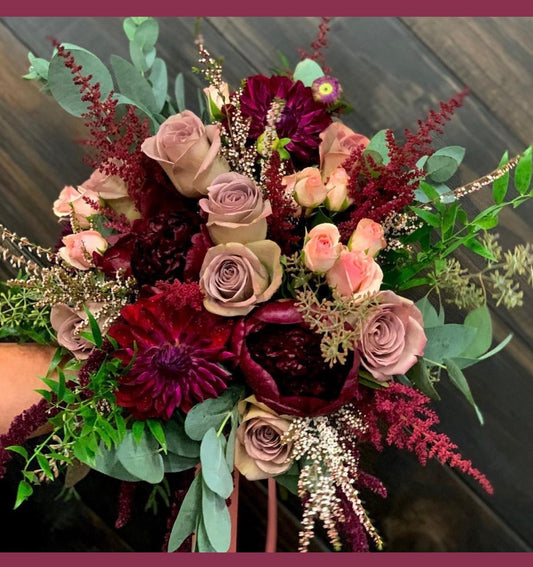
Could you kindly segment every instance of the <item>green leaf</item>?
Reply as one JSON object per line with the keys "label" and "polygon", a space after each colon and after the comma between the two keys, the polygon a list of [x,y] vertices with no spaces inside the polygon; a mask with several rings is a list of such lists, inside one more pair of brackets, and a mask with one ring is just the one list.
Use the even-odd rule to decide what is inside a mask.
{"label": "green leaf", "polygon": [[423,209],[416,207],[410,207],[413,212],[427,224],[435,228],[439,228],[441,223],[440,216]]}
{"label": "green leaf", "polygon": [[172,453],[167,454],[162,456],[163,460],[164,469],[165,473],[174,473],[179,472],[193,468],[197,466],[199,462],[199,458],[192,458],[186,457]]}
{"label": "green leaf", "polygon": [[424,297],[415,303],[416,306],[421,312],[423,318],[424,324],[425,329],[432,327],[441,326],[444,322],[444,313],[443,309],[440,316],[427,297]]}
{"label": "green leaf", "polygon": [[[64,59],[56,54],[51,59],[48,71],[48,85],[51,93],[61,107],[72,115],[79,117],[87,111],[89,103],[81,100],[79,86],[74,84],[72,72],[64,66]],[[98,82],[100,86],[101,100],[105,99],[113,88],[113,80],[107,68],[96,55],[78,46],[66,43],[62,45],[73,55],[76,64],[83,66],[81,72],[83,76],[92,75],[92,84]]]}
{"label": "green leaf", "polygon": [[204,481],[211,490],[223,498],[228,498],[231,494],[233,490],[233,481],[232,476],[225,459],[224,449],[222,441],[223,437],[217,435],[214,428],[210,428],[205,434],[202,440],[200,448],[200,457]]}
{"label": "green leaf", "polygon": [[184,78],[183,73],[179,73],[176,77],[174,90],[177,107],[179,112],[183,112],[186,108],[185,99]]}
{"label": "green leaf", "polygon": [[140,103],[133,100],[120,93],[116,93],[114,97],[118,102],[118,105],[128,105],[133,106],[143,113],[144,115],[148,117],[151,123],[151,130],[153,134],[159,129],[159,123],[156,118],[150,110],[145,106]]}
{"label": "green leaf", "polygon": [[13,445],[5,447],[5,449],[16,453],[20,455],[27,461],[28,459],[28,453],[27,451],[24,447],[20,446]]}
{"label": "green leaf", "polygon": [[165,433],[167,441],[167,447],[169,452],[180,456],[198,460],[200,453],[200,444],[186,435],[183,424],[178,423],[174,420],[169,420],[164,426]]}
{"label": "green leaf", "polygon": [[473,407],[480,422],[483,426],[484,421],[483,417],[473,398],[469,385],[463,373],[457,364],[453,360],[445,359],[444,363],[451,381],[461,392]]}
{"label": "green leaf", "polygon": [[418,389],[429,397],[434,400],[440,400],[440,397],[435,388],[430,378],[429,372],[426,364],[423,360],[419,360],[407,373],[407,376]]}
{"label": "green leaf", "polygon": [[229,511],[224,498],[212,491],[209,486],[205,481],[204,475],[204,483],[202,487],[202,518],[210,543],[217,552],[226,552],[229,548],[231,537],[231,524]]}
{"label": "green leaf", "polygon": [[156,112],[161,112],[164,106],[166,100],[168,88],[168,79],[166,63],[161,58],[156,58],[152,67],[149,79],[151,83],[155,101]]}
{"label": "green leaf", "polygon": [[48,77],[49,62],[45,59],[35,57],[31,52],[27,54],[30,64],[29,72],[35,74],[35,77],[26,76],[23,78],[38,78],[47,81]]}
{"label": "green leaf", "polygon": [[206,432],[211,428],[218,429],[228,414],[233,408],[240,398],[242,393],[242,388],[239,386],[232,386],[217,398],[208,399],[201,403],[194,406],[188,413],[185,420],[185,431],[190,438],[198,441],[202,440]]}
{"label": "green leaf", "polygon": [[384,129],[377,132],[371,139],[369,143],[364,150],[363,155],[370,155],[376,164],[380,164],[387,165],[390,161],[389,152],[389,148],[386,141],[386,136],[387,130]]}
{"label": "green leaf", "polygon": [[305,59],[297,64],[294,71],[293,78],[295,82],[299,80],[304,84],[304,86],[310,87],[316,79],[324,76],[324,72],[318,63],[310,59]]}
{"label": "green leaf", "polygon": [[113,478],[120,479],[118,480],[135,482],[140,480],[137,476],[128,472],[120,462],[118,458],[116,449],[107,449],[102,443],[94,459],[86,458],[80,458],[77,453],[76,456],[79,460],[95,470]]}
{"label": "green leaf", "polygon": [[494,348],[478,358],[479,361],[485,360],[501,351],[505,346],[509,343],[513,336],[512,332],[500,343]]}
{"label": "green leaf", "polygon": [[149,18],[140,23],[136,29],[132,41],[146,51],[156,45],[159,33],[159,25],[157,21],[151,18]]}
{"label": "green leaf", "polygon": [[135,421],[132,426],[132,430],[133,437],[137,443],[139,443],[144,433],[145,426],[145,422],[143,421]]}
{"label": "green leaf", "polygon": [[[508,170],[503,176],[493,181],[493,197],[496,204],[501,204],[504,200],[508,189],[509,179],[510,175]],[[505,151],[499,163],[498,168],[500,168],[508,162],[508,151]]]}
{"label": "green leaf", "polygon": [[516,188],[521,195],[525,194],[529,187],[531,181],[533,164],[532,163],[532,148],[530,145],[522,155],[515,169],[514,176],[514,183]]}
{"label": "green leaf", "polygon": [[49,479],[53,481],[54,479],[54,474],[53,474],[48,461],[45,456],[37,452],[36,457],[39,464],[39,465],[44,473],[47,477]]}
{"label": "green leaf", "polygon": [[33,494],[33,487],[29,483],[24,480],[21,480],[18,486],[15,504],[14,509],[18,508],[19,506]]}
{"label": "green leaf", "polygon": [[430,365],[432,360],[433,362],[442,363],[445,358],[452,358],[461,356],[468,347],[474,338],[476,333],[474,329],[458,324],[446,324],[437,327],[433,327],[425,329],[425,333],[428,340],[424,350],[424,358]]}
{"label": "green leaf", "polygon": [[168,551],[172,552],[178,549],[186,538],[196,530],[202,506],[202,476],[200,472],[195,478],[191,484],[181,506],[177,517],[172,528],[169,538],[168,545]]}
{"label": "green leaf", "polygon": [[461,353],[461,357],[470,358],[476,358],[485,353],[490,348],[492,341],[492,327],[490,313],[487,305],[483,306],[469,313],[464,320],[464,325],[471,328],[475,329],[476,333],[472,341],[465,350]]}
{"label": "green leaf", "polygon": [[197,528],[196,537],[196,547],[198,552],[203,553],[213,553],[218,551],[212,546],[204,523],[203,518],[200,518]]}
{"label": "green leaf", "polygon": [[464,157],[465,149],[458,146],[449,146],[438,150],[428,158],[425,166],[428,176],[430,176],[433,181],[440,183],[447,181],[457,170]]}
{"label": "green leaf", "polygon": [[300,472],[297,463],[293,463],[290,469],[284,473],[275,477],[275,481],[279,484],[284,487],[288,490],[293,494],[298,495],[298,481]]}
{"label": "green leaf", "polygon": [[150,431],[154,437],[159,443],[165,453],[167,452],[167,442],[164,429],[160,421],[155,419],[147,419],[146,422]]}
{"label": "green leaf", "polygon": [[441,220],[441,230],[443,238],[446,238],[453,230],[455,225],[456,217],[459,205],[456,201],[448,207],[447,207]]}
{"label": "green leaf", "polygon": [[100,328],[95,318],[92,313],[88,310],[86,306],[84,306],[84,311],[88,318],[89,325],[92,335],[92,340],[97,348],[102,348],[103,340]]}
{"label": "green leaf", "polygon": [[232,412],[231,421],[231,429],[228,435],[225,453],[226,462],[229,470],[232,471],[234,467],[235,445],[236,433],[238,425],[238,412],[236,406]]}
{"label": "green leaf", "polygon": [[128,40],[133,41],[134,35],[137,28],[137,24],[135,23],[134,18],[128,17],[130,18],[126,18],[123,22],[123,28]]}
{"label": "green leaf", "polygon": [[115,55],[111,55],[110,60],[120,92],[124,96],[148,109],[152,114],[160,110],[157,105],[154,94],[151,87],[146,78],[144,78],[136,67],[121,57]]}
{"label": "green leaf", "polygon": [[156,440],[144,433],[138,444],[132,434],[128,432],[120,444],[117,449],[117,457],[120,462],[128,472],[140,479],[153,484],[161,482],[164,476],[164,468],[162,456],[159,452],[159,446]]}
{"label": "green leaf", "polygon": [[496,261],[496,259],[490,251],[482,244],[474,238],[469,240],[465,240],[463,244],[469,249],[479,255],[492,261]]}

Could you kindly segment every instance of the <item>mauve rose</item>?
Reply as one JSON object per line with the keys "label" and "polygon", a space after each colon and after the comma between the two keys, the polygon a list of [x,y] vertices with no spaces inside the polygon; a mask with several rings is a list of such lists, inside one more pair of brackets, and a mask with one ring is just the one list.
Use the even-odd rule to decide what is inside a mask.
{"label": "mauve rose", "polygon": [[320,135],[321,142],[319,147],[320,163],[320,167],[323,177],[326,181],[334,170],[341,165],[349,156],[352,150],[361,145],[366,147],[370,141],[365,135],[358,134],[340,122],[332,122]]}
{"label": "mauve rose", "polygon": [[100,203],[99,195],[92,191],[81,187],[76,188],[72,186],[65,186],[59,195],[57,200],[53,203],[53,211],[55,215],[61,218],[71,216],[78,223],[81,228],[88,228],[90,224],[88,217],[96,214],[100,211],[84,199],[86,198],[96,203]]}
{"label": "mauve rose", "polygon": [[342,249],[342,245],[340,242],[340,234],[338,229],[333,223],[322,223],[317,225],[308,233],[305,244],[303,249],[305,265],[310,270],[317,273],[325,273],[333,266],[339,255]]}
{"label": "mauve rose", "polygon": [[269,240],[264,240],[245,244],[235,243],[221,244],[211,248],[207,252],[200,271],[200,286],[205,294],[204,305],[207,310],[218,315],[229,316],[246,315],[258,304],[269,300],[281,285],[282,277],[282,268],[280,262],[281,250],[277,244]]}
{"label": "mauve rose", "polygon": [[82,270],[87,270],[93,266],[93,262],[92,257],[94,253],[102,254],[107,248],[108,244],[106,240],[102,237],[100,233],[94,230],[87,230],[65,236],[62,240],[64,246],[58,249],[58,254],[63,260],[75,268]]}
{"label": "mauve rose", "polygon": [[350,251],[345,248],[340,254],[337,260],[331,269],[326,272],[326,279],[331,288],[335,288],[338,293],[342,296],[352,296],[356,299],[360,298],[362,299],[364,295],[378,292],[382,282],[383,276],[382,270],[372,257],[358,250]]}
{"label": "mauve rose", "polygon": [[197,198],[206,194],[208,186],[216,176],[229,170],[227,163],[219,154],[221,145],[219,129],[214,125],[205,126],[199,118],[190,111],[186,110],[181,113],[170,117],[160,126],[156,135],[146,139],[141,146],[142,151],[149,157],[159,162],[178,191],[187,197]]}
{"label": "mauve rose", "polygon": [[[78,331],[88,331],[88,317],[84,310],[76,310],[65,304],[57,304],[52,307],[50,315],[50,321],[52,326],[56,332],[58,344],[66,348],[73,353],[76,358],[81,360],[86,359],[94,348],[94,344],[81,336]],[[103,305],[99,303],[88,303],[86,307],[91,312],[96,312]]]}
{"label": "mauve rose", "polygon": [[349,352],[346,364],[335,364],[331,367],[323,359],[320,348],[321,336],[310,329],[304,321],[293,300],[279,300],[262,305],[248,317],[237,320],[232,337],[232,350],[238,358],[239,369],[257,399],[279,414],[295,416],[313,416],[330,414],[356,398],[358,390],[359,351]]}
{"label": "mauve rose", "polygon": [[235,242],[243,243],[264,240],[267,233],[267,217],[273,212],[269,201],[263,201],[262,192],[249,177],[234,172],[218,175],[208,188],[208,198],[204,198],[199,201],[200,208],[208,214],[207,228],[212,241],[216,244]]}
{"label": "mauve rose", "polygon": [[291,467],[290,453],[292,448],[292,443],[281,444],[281,438],[289,429],[291,417],[278,415],[264,404],[257,401],[255,396],[250,396],[238,404],[239,412],[243,419],[237,430],[235,449],[235,467],[249,480],[259,480],[275,476],[283,473]]}
{"label": "mauve rose", "polygon": [[322,181],[322,178],[319,169],[312,167],[308,167],[294,174],[283,177],[282,182],[293,195],[297,203],[303,207],[312,208],[322,204],[327,194],[327,190]]}
{"label": "mauve rose", "polygon": [[358,223],[355,230],[351,236],[348,243],[348,250],[359,250],[370,256],[374,257],[378,252],[387,245],[384,235],[383,227],[379,223],[367,218],[363,218]]}
{"label": "mauve rose", "polygon": [[389,380],[392,376],[406,373],[417,361],[417,357],[422,356],[427,339],[424,332],[422,314],[412,301],[397,295],[391,291],[383,291],[378,294],[377,298],[379,305],[365,322],[358,346],[361,356],[361,363],[376,379],[384,381]]}

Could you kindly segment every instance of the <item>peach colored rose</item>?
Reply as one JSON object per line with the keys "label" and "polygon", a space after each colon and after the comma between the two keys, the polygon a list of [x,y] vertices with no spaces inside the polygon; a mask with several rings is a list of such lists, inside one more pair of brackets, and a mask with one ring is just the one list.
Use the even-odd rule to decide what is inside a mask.
{"label": "peach colored rose", "polygon": [[351,236],[348,243],[348,250],[359,250],[370,256],[375,257],[378,252],[387,245],[384,235],[383,227],[379,223],[367,218],[363,218],[358,223],[355,230]]}
{"label": "peach colored rose", "polygon": [[208,214],[207,228],[212,241],[216,244],[232,242],[238,242],[242,243],[265,240],[267,232],[267,222],[266,217],[272,213],[270,202],[263,200],[262,191],[249,177],[232,172],[218,175],[208,188],[208,198],[204,198],[199,201],[200,208]]}
{"label": "peach colored rose", "polygon": [[107,248],[108,244],[106,240],[102,237],[100,233],[94,230],[87,230],[65,236],[62,240],[64,246],[58,250],[59,256],[66,262],[72,266],[81,270],[87,270],[93,265],[92,256],[94,252],[102,254]]}
{"label": "peach colored rose", "polygon": [[281,250],[277,244],[269,240],[263,240],[244,244],[234,242],[215,246],[208,250],[200,271],[200,286],[205,294],[204,305],[207,310],[218,315],[229,316],[246,315],[258,304],[269,300],[281,285],[282,277],[282,268],[280,262]]}
{"label": "peach colored rose", "polygon": [[335,288],[338,293],[342,296],[354,296],[355,299],[362,299],[364,295],[378,292],[382,282],[383,276],[382,270],[372,257],[367,255],[358,250],[350,251],[346,249],[340,253],[339,257],[333,266],[326,274],[326,279],[331,288]]}
{"label": "peach colored rose", "polygon": [[207,100],[208,110],[212,119],[219,115],[220,117],[220,112],[223,106],[230,103],[229,85],[225,82],[222,82],[220,88],[216,88],[213,84],[203,90]]}
{"label": "peach colored rose", "polygon": [[243,419],[237,430],[235,449],[235,467],[249,480],[257,480],[272,477],[283,473],[289,469],[292,464],[290,457],[292,443],[281,444],[282,437],[289,429],[291,418],[287,416],[280,416],[268,408],[265,404],[259,403],[253,395],[238,403],[239,412]]}
{"label": "peach colored rose", "polygon": [[[88,331],[88,317],[84,310],[76,310],[63,303],[52,306],[50,317],[50,322],[57,334],[57,342],[69,350],[77,359],[82,360],[86,359],[94,348],[94,344],[89,341],[80,335],[80,331]],[[90,303],[87,304],[87,309],[92,312],[96,312],[102,305],[101,303]]]}
{"label": "peach colored rose", "polygon": [[324,204],[328,210],[337,212],[344,211],[353,201],[348,195],[348,186],[349,176],[343,167],[337,167],[331,174],[326,184],[327,196]]}
{"label": "peach colored rose", "polygon": [[221,146],[219,128],[214,125],[205,126],[199,118],[191,111],[185,110],[184,112],[171,116],[160,127],[156,135],[146,139],[141,146],[142,151],[149,157],[159,162],[178,191],[187,197],[192,197],[196,198],[206,194],[208,186],[217,175],[229,171],[228,163],[218,154]]}
{"label": "peach colored rose", "polygon": [[287,186],[287,191],[291,191],[298,204],[307,208],[313,208],[323,203],[327,193],[326,187],[324,186],[320,172],[317,168],[307,167],[301,171],[283,178],[283,184]]}
{"label": "peach colored rose", "polygon": [[308,234],[303,250],[305,264],[308,269],[314,272],[321,273],[325,273],[332,267],[339,256],[343,247],[340,241],[340,235],[339,231],[335,225],[331,223],[321,223],[313,228]]}
{"label": "peach colored rose", "polygon": [[342,165],[353,149],[361,145],[366,147],[370,141],[366,136],[356,133],[341,122],[333,122],[320,134],[321,142],[319,146],[320,164],[320,168],[324,179],[327,180],[333,171],[338,167]]}
{"label": "peach colored rose", "polygon": [[55,215],[61,218],[71,216],[78,223],[81,228],[88,228],[90,225],[89,217],[98,213],[98,209],[94,207],[84,199],[86,198],[96,203],[100,202],[99,195],[82,187],[65,186],[59,195],[57,200],[53,203],[53,211]]}
{"label": "peach colored rose", "polygon": [[378,294],[379,307],[370,316],[365,323],[362,330],[358,348],[361,354],[361,363],[376,379],[384,381],[389,380],[392,376],[406,373],[417,361],[417,357],[422,356],[427,339],[424,332],[422,314],[412,301],[397,295],[391,291],[383,291]]}

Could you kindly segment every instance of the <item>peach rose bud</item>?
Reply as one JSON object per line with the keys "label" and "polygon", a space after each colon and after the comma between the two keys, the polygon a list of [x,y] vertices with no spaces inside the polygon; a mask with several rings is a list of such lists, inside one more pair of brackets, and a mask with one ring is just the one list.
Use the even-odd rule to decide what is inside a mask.
{"label": "peach rose bud", "polygon": [[120,199],[128,196],[128,189],[125,181],[116,175],[108,175],[99,170],[94,170],[90,177],[81,185],[86,189],[95,192],[103,199],[108,200]]}
{"label": "peach rose bud", "polygon": [[55,215],[61,218],[71,216],[78,223],[81,228],[86,228],[90,227],[89,217],[100,212],[88,202],[85,198],[89,199],[96,203],[100,203],[99,195],[82,187],[65,186],[59,195],[57,200],[53,203],[53,211]]}
{"label": "peach rose bud", "polygon": [[355,230],[351,236],[348,243],[348,250],[359,250],[370,256],[375,257],[380,250],[386,247],[386,242],[384,235],[383,227],[379,223],[367,218],[363,218],[359,222]]}
{"label": "peach rose bud", "polygon": [[331,174],[326,184],[327,196],[326,195],[325,205],[328,210],[336,212],[344,211],[353,201],[348,195],[348,187],[349,177],[344,168],[338,166]]}
{"label": "peach rose bud", "polygon": [[107,249],[108,244],[106,240],[102,237],[100,233],[94,230],[88,230],[64,236],[62,240],[64,246],[58,250],[58,254],[65,262],[74,267],[81,270],[87,270],[93,266],[92,256],[94,252],[101,254]]}
{"label": "peach rose bud", "polygon": [[346,249],[340,253],[339,257],[331,269],[326,272],[326,279],[330,287],[335,288],[338,294],[346,297],[353,296],[355,300],[363,299],[365,295],[373,294],[378,292],[382,283],[383,275],[382,270],[372,257],[367,255],[361,251],[357,250],[350,251]]}
{"label": "peach rose bud", "polygon": [[304,259],[306,267],[310,270],[317,273],[325,273],[332,267],[342,251],[342,245],[340,242],[340,235],[339,231],[335,225],[331,223],[323,223],[316,226],[308,233],[305,245],[303,249]]}
{"label": "peach rose bud", "polygon": [[317,168],[309,167],[299,172],[283,178],[283,184],[287,186],[287,190],[292,191],[294,197],[298,204],[307,208],[313,208],[323,203],[327,194],[327,190],[322,181],[321,173]]}
{"label": "peach rose bud", "polygon": [[356,133],[341,122],[332,122],[320,135],[321,142],[319,146],[320,163],[320,167],[323,177],[327,180],[331,174],[337,167],[342,166],[343,162],[350,156],[351,151],[361,145],[366,147],[370,141],[366,136]]}
{"label": "peach rose bud", "polygon": [[222,107],[230,102],[229,86],[226,82],[222,82],[219,89],[213,85],[203,89],[205,95],[207,100],[207,104],[210,116],[213,118],[220,115]]}
{"label": "peach rose bud", "polygon": [[197,198],[207,194],[207,188],[216,176],[229,171],[228,163],[218,154],[221,147],[220,133],[218,127],[214,125],[205,126],[200,119],[190,111],[186,111],[169,117],[160,127],[156,135],[148,138],[142,143],[141,150],[149,157],[158,161],[178,191],[187,197]]}

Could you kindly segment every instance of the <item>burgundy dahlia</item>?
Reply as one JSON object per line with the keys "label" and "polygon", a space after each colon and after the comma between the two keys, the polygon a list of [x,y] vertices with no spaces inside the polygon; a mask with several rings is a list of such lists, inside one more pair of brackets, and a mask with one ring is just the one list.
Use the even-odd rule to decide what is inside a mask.
{"label": "burgundy dahlia", "polygon": [[220,364],[232,357],[225,347],[231,333],[231,324],[228,320],[211,314],[202,309],[198,310],[187,305],[177,309],[175,302],[167,301],[163,293],[122,308],[122,319],[111,327],[109,335],[117,341],[120,347],[116,354],[126,365],[131,364],[131,368],[119,381],[116,399],[119,405],[128,408],[136,419],[146,419],[154,417],[169,419],[177,408],[187,412],[196,404],[208,398],[215,398],[224,391],[231,376]]}
{"label": "burgundy dahlia", "polygon": [[233,349],[237,354],[240,370],[258,400],[280,414],[303,416],[323,415],[332,412],[353,400],[357,394],[358,382],[359,356],[351,353],[346,365],[335,364],[332,368],[322,358],[320,347],[320,336],[308,328],[291,300],[282,300],[265,305],[257,310],[251,316],[236,323],[232,339]]}
{"label": "burgundy dahlia", "polygon": [[317,156],[317,150],[320,142],[319,135],[332,121],[323,104],[314,100],[312,91],[310,87],[305,87],[301,81],[294,82],[290,78],[283,76],[273,76],[269,78],[260,74],[247,78],[240,100],[242,115],[251,118],[251,122],[249,135],[254,140],[258,139],[265,130],[267,115],[274,99],[281,99],[285,104],[281,117],[276,124],[277,138],[291,138],[285,148],[298,162],[307,163]]}

